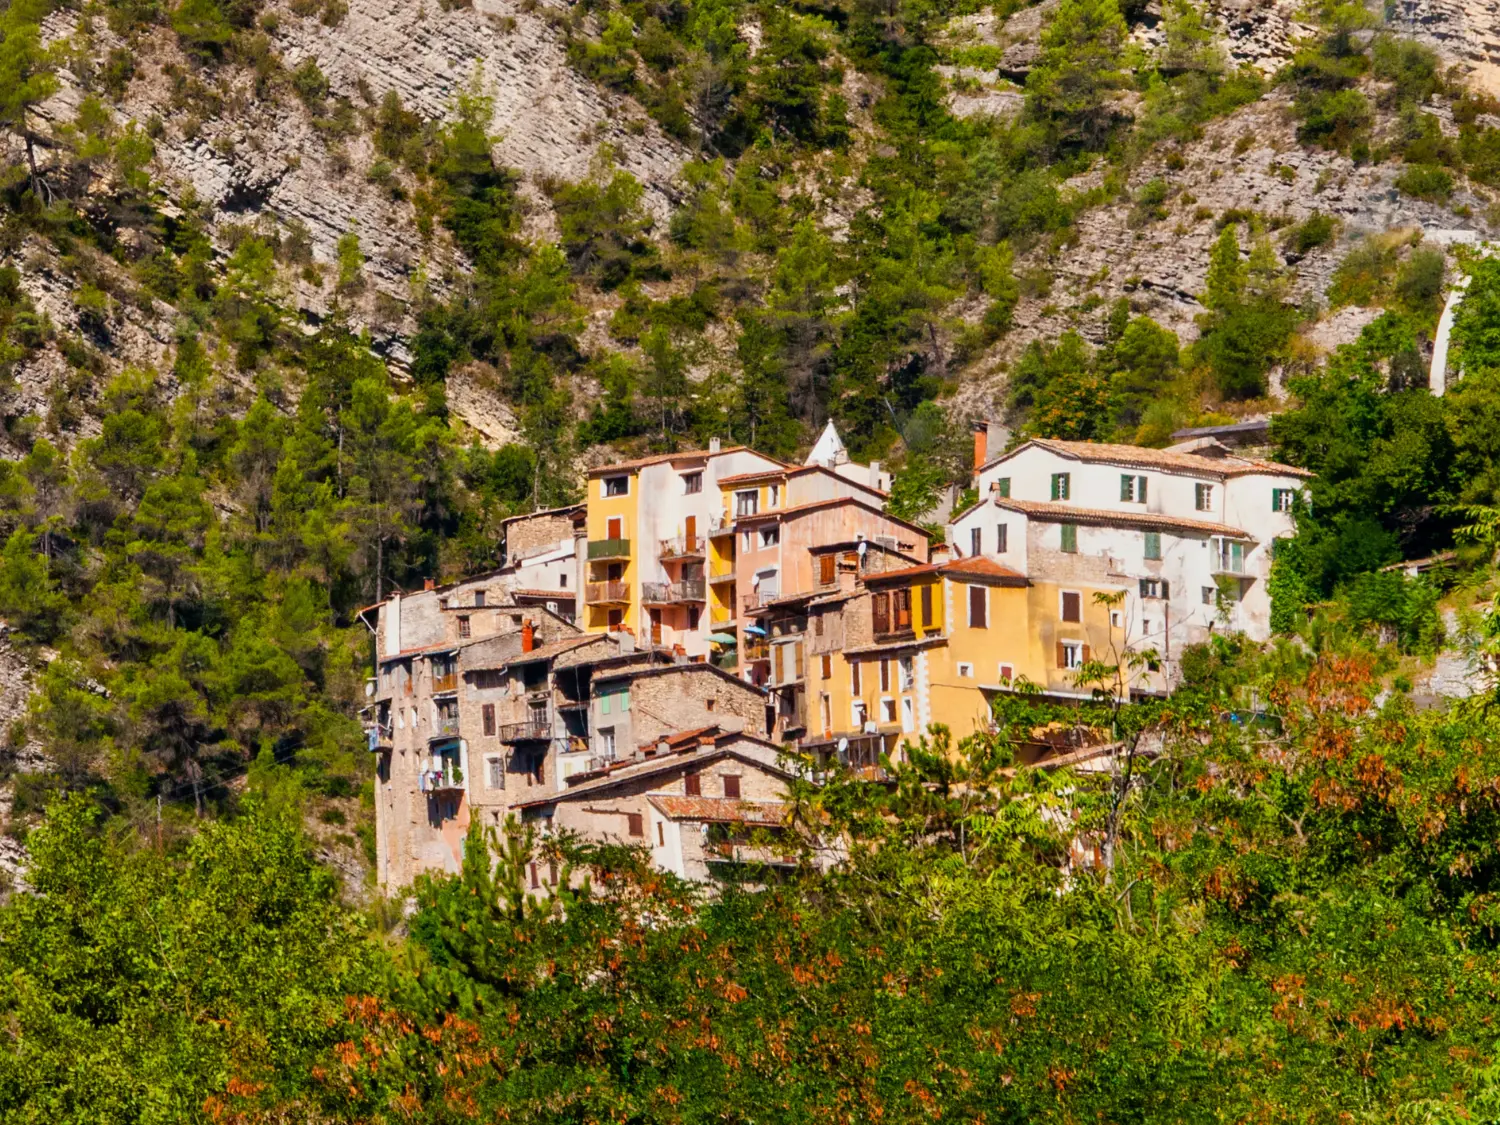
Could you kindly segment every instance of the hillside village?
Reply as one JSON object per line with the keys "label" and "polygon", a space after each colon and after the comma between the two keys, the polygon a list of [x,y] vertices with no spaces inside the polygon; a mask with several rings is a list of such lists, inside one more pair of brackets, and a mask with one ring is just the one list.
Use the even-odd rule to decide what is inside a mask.
{"label": "hillside village", "polygon": [[[1166,696],[1179,680],[1181,653],[1218,632],[1270,638],[1270,563],[1278,542],[1295,534],[1293,514],[1310,473],[1236,449],[1255,429],[1193,435],[1166,449],[1036,439],[991,455],[988,425],[974,432],[975,503],[952,515],[937,543],[920,527],[886,514],[879,466],[852,463],[831,423],[804,465],[791,465],[738,446],[657,455],[592,469],[583,504],[507,519],[504,568],[388,598],[361,614],[374,637],[376,667],[365,710],[370,751],[376,755],[377,875],[383,886],[402,887],[423,871],[458,871],[472,822],[500,829],[507,817],[601,841],[643,845],[660,868],[700,882],[741,861],[775,866],[775,855],[748,843],[750,831],[780,832],[787,817],[781,801],[789,770],[838,763],[873,781],[938,724],[958,739],[990,729],[997,694],[1026,691],[1064,700]],[[528,877],[536,890],[558,877],[532,861]]]}

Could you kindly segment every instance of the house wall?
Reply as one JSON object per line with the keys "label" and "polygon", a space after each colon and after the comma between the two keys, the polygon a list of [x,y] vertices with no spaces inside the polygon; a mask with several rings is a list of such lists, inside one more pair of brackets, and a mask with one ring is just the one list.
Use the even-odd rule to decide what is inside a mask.
{"label": "house wall", "polygon": [[[588,631],[605,631],[608,627],[609,610],[617,608],[622,610],[622,626],[634,632],[639,625],[641,530],[638,519],[641,485],[639,473],[632,471],[590,476],[587,486],[587,540],[591,543],[608,539],[611,519],[620,519],[621,536],[629,541],[628,555],[622,559],[590,559],[585,546],[585,607],[583,620]],[[587,586],[605,581],[611,565],[622,564],[620,580],[628,586],[629,604],[618,606],[599,604],[588,600]],[[606,479],[624,475],[628,481],[627,496],[604,496]]]}
{"label": "house wall", "polygon": [[574,518],[571,513],[544,512],[512,519],[505,524],[505,556],[513,564],[572,543]]}

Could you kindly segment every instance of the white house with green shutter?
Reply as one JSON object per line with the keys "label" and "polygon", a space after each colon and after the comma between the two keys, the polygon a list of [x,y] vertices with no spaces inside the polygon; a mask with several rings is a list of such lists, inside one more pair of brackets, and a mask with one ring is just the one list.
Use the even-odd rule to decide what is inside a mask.
{"label": "white house with green shutter", "polygon": [[1241,632],[1260,642],[1270,637],[1270,603],[1267,585],[1275,540],[1295,535],[1292,507],[1311,474],[1304,470],[1243,455],[1210,440],[1162,450],[1122,445],[1033,439],[976,467],[980,500],[948,525],[950,546],[958,557],[986,555],[1038,581],[1083,584],[1126,592],[1117,614],[1120,639],[1127,648],[1154,649],[1170,662],[1163,688],[1175,680],[1175,662],[1186,646],[1203,641],[1213,631]]}

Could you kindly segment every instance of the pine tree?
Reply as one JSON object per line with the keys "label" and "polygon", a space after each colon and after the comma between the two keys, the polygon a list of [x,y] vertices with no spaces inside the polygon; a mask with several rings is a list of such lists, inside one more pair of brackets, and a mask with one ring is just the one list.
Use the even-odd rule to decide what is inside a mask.
{"label": "pine tree", "polygon": [[39,23],[47,8],[41,0],[15,0],[0,19],[0,86],[0,124],[16,132],[25,144],[32,193],[40,202],[42,194],[42,183],[36,163],[33,133],[29,125],[28,115],[31,109],[51,96],[58,88],[50,52],[43,46]]}

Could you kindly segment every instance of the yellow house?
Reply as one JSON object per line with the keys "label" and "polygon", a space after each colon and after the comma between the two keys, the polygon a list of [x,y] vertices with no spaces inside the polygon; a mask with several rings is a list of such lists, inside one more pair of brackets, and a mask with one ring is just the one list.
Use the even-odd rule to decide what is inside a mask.
{"label": "yellow house", "polygon": [[588,482],[587,511],[587,549],[584,594],[584,627],[589,631],[634,631],[639,627],[640,583],[639,553],[642,547],[637,533],[640,496],[640,478],[638,466],[628,463],[591,473]]}

